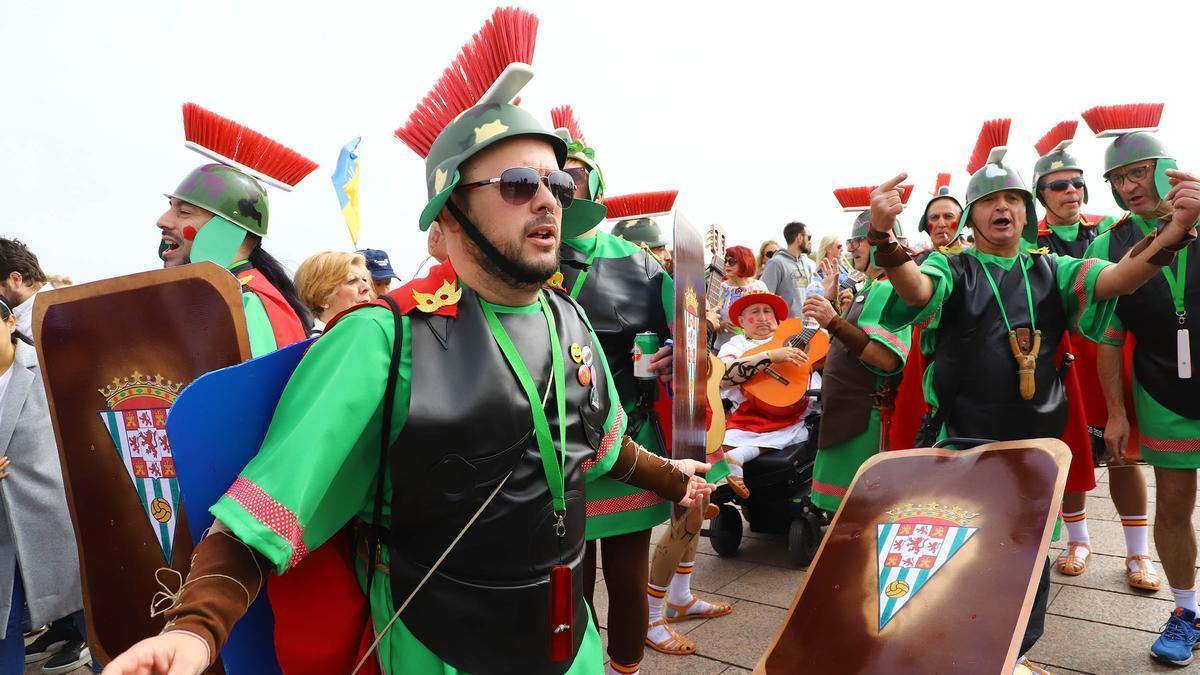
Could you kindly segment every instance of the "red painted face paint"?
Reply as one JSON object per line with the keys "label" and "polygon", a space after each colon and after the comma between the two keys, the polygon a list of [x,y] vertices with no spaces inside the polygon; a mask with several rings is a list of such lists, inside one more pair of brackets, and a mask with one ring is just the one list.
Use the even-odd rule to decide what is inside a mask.
{"label": "red painted face paint", "polygon": [[184,238],[188,241],[194,240],[197,235],[197,229],[194,227],[189,225],[182,228],[182,234]]}

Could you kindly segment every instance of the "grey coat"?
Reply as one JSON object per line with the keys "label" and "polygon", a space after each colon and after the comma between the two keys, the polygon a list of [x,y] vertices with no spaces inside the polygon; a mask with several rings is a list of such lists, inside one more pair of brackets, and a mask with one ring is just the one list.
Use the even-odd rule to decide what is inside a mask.
{"label": "grey coat", "polygon": [[60,461],[43,383],[34,348],[18,341],[11,380],[0,404],[0,453],[10,457],[9,478],[0,481],[0,639],[7,628],[3,619],[10,611],[15,568],[19,564],[33,626],[43,625],[82,609],[82,603],[77,546],[66,500]]}

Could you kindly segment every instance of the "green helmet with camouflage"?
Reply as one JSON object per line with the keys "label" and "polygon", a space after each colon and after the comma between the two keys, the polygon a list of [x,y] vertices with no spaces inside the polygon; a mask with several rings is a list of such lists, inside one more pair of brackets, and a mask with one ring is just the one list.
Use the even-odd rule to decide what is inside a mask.
{"label": "green helmet with camouflage", "polygon": [[265,236],[267,232],[269,211],[267,193],[263,186],[254,178],[240,170],[219,163],[210,163],[192,170],[183,180],[176,189],[167,195],[211,212],[258,236]]}
{"label": "green helmet with camouflage", "polygon": [[871,223],[871,218],[869,209],[859,212],[852,224],[851,230],[848,239],[856,239],[865,238],[869,232]]}
{"label": "green helmet with camouflage", "polygon": [[618,236],[636,244],[642,244],[648,248],[660,248],[668,245],[669,241],[653,217],[670,214],[678,195],[678,190],[663,190],[647,192],[618,195],[607,198],[605,204],[609,218],[618,221],[611,231],[614,236]]}
{"label": "green helmet with camouflage", "polygon": [[636,244],[642,244],[651,249],[665,246],[669,243],[664,236],[660,227],[654,219],[647,217],[621,220],[611,229],[611,234]]}
{"label": "green helmet with camouflage", "polygon": [[1026,221],[1021,237],[1031,243],[1037,241],[1038,219],[1033,195],[1016,170],[1003,163],[1011,119],[999,119],[985,122],[967,169],[972,174],[967,186],[966,201],[955,236],[959,236],[964,228],[970,226],[970,212],[974,203],[987,196],[1001,191],[1012,190],[1020,193],[1026,205]]}
{"label": "green helmet with camouflage", "polygon": [[[1177,169],[1177,165],[1155,133],[1160,122],[1164,104],[1126,104],[1094,107],[1081,114],[1098,138],[1115,137],[1105,152],[1104,173],[1106,180],[1115,169],[1146,160],[1155,160],[1155,185],[1160,199],[1170,191],[1170,182],[1165,172],[1169,169]],[[1115,185],[1109,184],[1115,201],[1123,209],[1127,209]]]}
{"label": "green helmet with camouflage", "polygon": [[515,137],[534,137],[547,141],[555,151],[558,168],[566,161],[567,145],[562,138],[545,129],[533,115],[510,103],[534,75],[528,64],[532,61],[538,20],[532,13],[516,8],[497,8],[485,24],[465,46],[401,127],[395,131],[395,136],[425,159],[428,201],[420,215],[418,223],[422,232],[429,228],[461,180],[460,170],[465,162],[490,146]]}
{"label": "green helmet with camouflage", "polygon": [[[1047,206],[1041,192],[1044,188],[1042,181],[1046,175],[1062,171],[1078,171],[1082,173],[1083,169],[1078,159],[1067,151],[1073,140],[1078,124],[1074,119],[1058,123],[1034,145],[1039,157],[1035,164],[1032,180],[1034,193],[1038,201]],[[1083,189],[1083,203],[1088,203],[1088,191],[1086,185]]]}
{"label": "green helmet with camouflage", "polygon": [[563,237],[567,239],[575,238],[589,231],[605,219],[608,210],[600,203],[604,195],[605,183],[601,169],[595,159],[595,150],[588,145],[583,135],[578,121],[571,106],[565,105],[551,109],[551,119],[556,132],[567,144],[567,159],[581,162],[588,170],[588,198],[576,198],[564,212],[562,225]]}

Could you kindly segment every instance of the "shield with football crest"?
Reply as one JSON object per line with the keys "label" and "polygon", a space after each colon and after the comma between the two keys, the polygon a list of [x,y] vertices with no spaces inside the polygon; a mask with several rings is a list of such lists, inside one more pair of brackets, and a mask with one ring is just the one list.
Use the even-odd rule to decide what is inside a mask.
{"label": "shield with football crest", "polygon": [[755,673],[800,673],[913,675],[945,672],[1011,674],[1043,569],[1070,462],[1070,449],[1056,438],[990,443],[971,450],[918,449],[877,454],[861,466],[828,530],[782,628],[758,664]]}
{"label": "shield with football crest", "polygon": [[183,388],[206,372],[240,363],[250,355],[239,281],[228,271],[211,263],[198,263],[58,289],[39,294],[34,313],[34,331],[61,459],[66,493],[77,538],[90,644],[93,654],[105,663],[138,641],[162,631],[163,616],[151,617],[151,604],[160,588],[155,572],[166,567],[186,575],[193,545],[180,502],[180,487],[166,425],[168,411]]}

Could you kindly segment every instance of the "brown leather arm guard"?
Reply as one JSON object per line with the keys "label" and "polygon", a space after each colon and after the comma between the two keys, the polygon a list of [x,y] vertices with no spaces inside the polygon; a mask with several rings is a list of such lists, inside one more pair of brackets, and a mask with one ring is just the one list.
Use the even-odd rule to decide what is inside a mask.
{"label": "brown leather arm guard", "polygon": [[[1197,238],[1195,234],[1187,233],[1175,245],[1162,247],[1145,261],[1153,265],[1163,267],[1169,266],[1176,257],[1176,253],[1184,248]],[[1135,259],[1141,255],[1168,225],[1164,224],[1154,231],[1148,234],[1131,249],[1130,256]]]}
{"label": "brown leather arm guard", "polygon": [[909,253],[895,240],[890,237],[889,233],[869,229],[866,238],[868,244],[874,248],[874,263],[877,267],[886,268],[899,267],[912,259]]}
{"label": "brown leather arm guard", "polygon": [[870,341],[865,332],[839,316],[835,316],[826,327],[831,336],[837,339],[845,345],[849,353],[856,358],[860,357]]}
{"label": "brown leather arm guard", "polygon": [[195,548],[188,577],[177,593],[160,595],[159,600],[171,600],[170,606],[160,612],[168,618],[163,632],[182,631],[198,637],[209,647],[209,666],[213,663],[236,621],[243,616],[257,595],[265,580],[265,570],[270,569],[270,562],[227,530],[216,530],[209,533]]}
{"label": "brown leather arm guard", "polygon": [[671,462],[644,449],[627,436],[623,437],[619,454],[607,476],[616,480],[652,492],[671,502],[679,502],[687,493],[687,486],[690,479]]}

